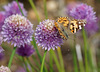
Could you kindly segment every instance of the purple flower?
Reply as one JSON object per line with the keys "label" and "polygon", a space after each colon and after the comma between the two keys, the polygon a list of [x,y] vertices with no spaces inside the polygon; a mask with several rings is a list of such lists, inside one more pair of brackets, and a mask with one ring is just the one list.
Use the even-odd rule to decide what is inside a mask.
{"label": "purple flower", "polygon": [[11,71],[8,67],[2,66],[0,68],[0,72],[11,72]]}
{"label": "purple flower", "polygon": [[1,11],[3,12],[0,12],[0,33],[2,29],[2,25],[4,24],[5,15],[5,12]]}
{"label": "purple flower", "polygon": [[84,19],[88,22],[87,23],[85,27],[88,33],[91,34],[95,33],[98,29],[97,20],[97,18],[95,14],[97,12],[94,12],[92,7],[82,3],[75,5],[75,7],[74,7],[70,10],[69,11],[69,15],[76,19]]}
{"label": "purple flower", "polygon": [[35,33],[35,38],[39,46],[42,46],[42,48],[49,51],[51,49],[55,50],[55,48],[56,48],[62,44],[63,42],[63,40],[62,40],[60,35],[54,24],[54,20],[50,20],[48,19],[42,22],[40,22],[40,23],[37,27]]}
{"label": "purple flower", "polygon": [[[7,17],[14,14],[18,14],[22,15],[16,1],[12,1],[14,2],[8,4],[8,5],[3,6],[4,10],[5,10],[6,14]],[[19,2],[19,6],[20,5],[23,12],[25,16],[27,16],[27,12],[24,8],[23,4]]]}
{"label": "purple flower", "polygon": [[[13,1],[13,2],[7,5],[3,6],[3,7],[5,11],[1,11],[0,14],[0,33],[2,29],[2,25],[4,24],[5,17],[6,18],[14,14],[18,14],[22,15],[18,6],[16,2],[17,1]],[[27,16],[27,12],[24,8],[23,4],[21,3],[18,4],[20,5],[23,12],[25,16]]]}
{"label": "purple flower", "polygon": [[33,30],[33,24],[31,24],[31,23],[28,19],[23,16],[17,14],[15,15],[9,16],[9,17],[5,19],[4,24],[2,27],[2,32],[1,32],[4,38],[4,41],[7,41],[9,43],[10,41],[13,45],[14,43],[14,48],[16,46],[20,47],[22,44],[24,47],[25,42],[26,44],[30,43],[31,40],[32,42]]}
{"label": "purple flower", "polygon": [[73,2],[69,3],[66,7],[66,10],[65,11],[67,15],[69,15],[71,10],[75,7],[78,6],[76,5],[81,3],[79,2]]}
{"label": "purple flower", "polygon": [[21,46],[17,48],[17,54],[19,54],[21,56],[27,56],[27,57],[31,55],[32,55],[35,50],[34,50],[32,45],[25,44],[24,46]]}

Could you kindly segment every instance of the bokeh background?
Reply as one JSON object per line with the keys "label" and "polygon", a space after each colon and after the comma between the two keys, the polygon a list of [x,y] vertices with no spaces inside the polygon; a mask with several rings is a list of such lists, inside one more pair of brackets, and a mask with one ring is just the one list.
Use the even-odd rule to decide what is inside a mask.
{"label": "bokeh background", "polygon": [[[99,30],[94,33],[88,36],[89,50],[91,51],[92,61],[92,62],[97,69],[97,70],[94,71],[96,72],[100,72],[100,0],[47,0],[47,7],[48,15],[48,19],[52,19],[56,20],[58,17],[63,16],[69,16],[66,13],[67,6],[68,4],[73,2],[74,3],[80,2],[85,3],[93,7],[95,9],[92,9],[96,12],[96,16],[98,17],[98,24]],[[62,56],[63,56],[64,64],[66,72],[74,72],[73,57],[73,49],[74,51],[73,46],[74,44],[73,35],[71,34],[69,39],[68,40],[64,40],[64,44],[61,46]],[[27,17],[34,25],[33,28],[35,30],[38,24],[39,24],[36,17],[35,13],[30,4],[28,1],[29,0],[18,0],[25,5],[24,6],[24,7],[27,11],[28,12]],[[5,65],[5,67],[8,63],[12,50],[12,48],[14,47],[9,44],[5,42],[2,43],[2,47],[3,47],[5,51],[4,50],[4,55],[0,55],[4,57],[0,59],[0,65]],[[35,4],[36,8],[41,19],[41,20],[45,20],[44,8],[43,1],[44,0],[33,0]],[[13,72],[19,72],[21,71],[17,71],[22,69],[23,71],[20,72],[25,72],[24,71],[23,69],[23,67],[21,63],[23,62],[19,60],[17,56],[17,53],[14,57],[14,58],[11,69],[12,71]],[[84,45],[81,31],[80,30],[77,34],[76,32],[76,44],[79,44],[81,47],[83,62],[84,64],[84,53],[83,55],[84,51]],[[7,4],[13,1],[14,0],[0,0],[0,11],[4,11],[3,10],[2,6]],[[44,54],[44,50],[40,47],[38,47],[40,54],[42,55]],[[55,72],[58,72],[58,70],[57,70],[55,62],[53,62],[53,65]],[[49,52],[48,52],[46,57],[46,61],[49,62]],[[37,56],[36,52],[34,52],[34,55],[38,61],[39,63],[39,60]],[[31,63],[32,62],[34,66],[35,64],[35,63],[31,58],[30,56]],[[47,65],[48,70],[49,70],[49,66]],[[55,52],[56,54],[56,49]],[[78,59],[77,62],[78,64]],[[79,63],[78,66],[79,68]]]}

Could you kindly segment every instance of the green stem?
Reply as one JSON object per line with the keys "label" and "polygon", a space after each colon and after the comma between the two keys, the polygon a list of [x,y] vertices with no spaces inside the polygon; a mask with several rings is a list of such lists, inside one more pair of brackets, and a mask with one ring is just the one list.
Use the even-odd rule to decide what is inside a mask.
{"label": "green stem", "polygon": [[8,65],[9,69],[11,66],[11,64],[16,50],[16,46],[15,48],[14,46],[13,51],[10,58]]}
{"label": "green stem", "polygon": [[60,47],[58,47],[57,52],[58,50],[58,54],[60,61],[62,72],[65,72],[63,59]]}
{"label": "green stem", "polygon": [[87,53],[87,41],[86,34],[84,29],[83,27],[82,31],[84,43],[84,50],[85,62],[85,66],[86,72],[89,72],[88,68],[88,64]]}
{"label": "green stem", "polygon": [[16,0],[17,3],[21,13],[22,13],[23,17],[24,15],[24,14],[19,4],[18,0]]}
{"label": "green stem", "polygon": [[74,62],[74,71],[77,72],[78,72],[77,60],[75,49],[72,49],[73,58]]}
{"label": "green stem", "polygon": [[42,58],[38,50],[34,37],[32,37],[33,41],[32,44],[33,44],[37,54],[40,60],[40,63],[42,63]]}
{"label": "green stem", "polygon": [[29,63],[31,67],[32,72],[34,72],[34,68],[32,64],[30,62],[28,58],[27,59],[27,63]]}
{"label": "green stem", "polygon": [[36,15],[38,22],[40,22],[41,21],[37,11],[34,3],[33,0],[28,0],[34,11]]}
{"label": "green stem", "polygon": [[46,55],[47,51],[48,50],[45,50],[42,62],[41,67],[41,68],[40,72],[43,72],[43,68]]}
{"label": "green stem", "polygon": [[31,72],[30,71],[28,68],[26,58],[23,57],[23,61],[25,65],[26,69],[27,72]]}
{"label": "green stem", "polygon": [[43,0],[44,4],[44,8],[45,16],[46,20],[48,17],[47,8],[46,4],[46,0]]}
{"label": "green stem", "polygon": [[[32,71],[32,72],[34,72],[34,69],[36,70],[36,72],[39,72],[38,68],[35,67],[34,65],[32,65],[32,63],[30,62],[29,58],[27,58],[28,63],[30,64]],[[33,68],[35,68],[33,69]]]}
{"label": "green stem", "polygon": [[90,71],[93,72],[91,71],[95,72],[94,66],[95,67],[93,64],[92,54],[91,49],[89,46],[88,55],[89,65],[87,65],[91,67]]}
{"label": "green stem", "polygon": [[50,68],[50,72],[53,72],[53,59],[51,54],[51,50],[49,51],[50,59],[50,64],[49,62]]}
{"label": "green stem", "polygon": [[61,68],[56,55],[54,51],[51,49],[51,54],[54,59],[55,62],[59,72],[61,72]]}
{"label": "green stem", "polygon": [[80,60],[79,61],[80,72],[84,72],[84,69],[83,62],[84,61]]}
{"label": "green stem", "polygon": [[77,59],[75,47],[76,47],[76,35],[74,35],[74,40],[75,38],[74,43],[74,48],[72,48],[72,51],[74,63],[74,71],[77,72],[78,72],[78,70]]}
{"label": "green stem", "polygon": [[76,47],[76,52],[79,65],[80,72],[86,72],[84,71],[83,60],[81,50],[81,48],[79,44],[77,44]]}
{"label": "green stem", "polygon": [[40,68],[40,65],[38,61],[37,61],[35,56],[33,55],[32,54],[32,58],[38,67]]}
{"label": "green stem", "polygon": [[[34,37],[32,38],[33,40],[32,44],[33,44],[37,54],[40,60],[40,63],[42,63],[42,58],[38,50]],[[47,72],[47,70],[45,66],[43,70],[45,71],[43,72]]]}

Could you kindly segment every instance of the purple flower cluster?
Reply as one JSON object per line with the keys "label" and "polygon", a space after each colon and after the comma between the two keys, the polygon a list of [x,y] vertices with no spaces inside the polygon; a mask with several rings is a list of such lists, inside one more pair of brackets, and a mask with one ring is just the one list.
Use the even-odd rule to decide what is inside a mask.
{"label": "purple flower cluster", "polygon": [[[1,11],[0,14],[0,33],[2,29],[2,25],[4,24],[5,17],[6,18],[11,15],[15,14],[19,14],[22,15],[16,1],[12,1],[14,2],[7,4],[9,5],[4,5],[3,7],[5,11]],[[25,16],[27,16],[27,12],[24,8],[23,4],[19,2],[19,6],[20,5],[23,12]]]}
{"label": "purple flower cluster", "polygon": [[25,44],[25,46],[21,46],[17,48],[17,54],[19,54],[21,56],[27,56],[27,57],[31,55],[32,55],[35,50],[34,50],[32,45]]}
{"label": "purple flower cluster", "polygon": [[63,42],[63,40],[62,40],[60,35],[54,24],[54,20],[50,20],[48,19],[42,22],[40,22],[40,23],[37,27],[35,33],[35,38],[39,46],[42,46],[42,48],[49,51],[51,49],[55,50],[55,48],[56,48],[62,44]]}
{"label": "purple flower cluster", "polygon": [[[8,4],[8,5],[3,6],[4,10],[5,10],[6,16],[7,17],[14,14],[18,14],[22,15],[16,1],[12,1],[14,2]],[[27,16],[27,12],[24,8],[23,4],[19,2],[19,4],[25,16]]]}
{"label": "purple flower cluster", "polygon": [[69,15],[71,10],[76,6],[78,6],[76,5],[81,3],[79,2],[73,2],[69,3],[66,7],[65,11],[67,15]]}
{"label": "purple flower cluster", "polygon": [[82,3],[77,3],[79,4],[75,5],[75,7],[74,7],[68,11],[69,15],[76,19],[85,19],[87,22],[86,26],[85,27],[85,28],[89,34],[91,34],[95,33],[98,29],[97,18],[95,14],[97,13],[95,12],[94,12],[92,7]]}
{"label": "purple flower cluster", "polygon": [[13,45],[14,43],[14,48],[16,46],[20,47],[22,44],[24,47],[24,44],[29,44],[30,42],[31,40],[32,42],[33,31],[34,33],[33,28],[33,24],[31,24],[31,23],[28,19],[23,16],[16,14],[17,15],[12,15],[5,19],[4,24],[2,27],[2,32],[1,32],[3,36],[4,40],[4,41],[8,41],[8,44],[10,41]]}
{"label": "purple flower cluster", "polygon": [[[2,41],[1,40],[1,35],[2,27],[4,24],[4,20],[8,17],[14,14],[18,14],[22,15],[16,1],[12,1],[14,2],[7,4],[9,5],[4,5],[3,7],[5,11],[1,11],[0,14],[0,44],[1,46]],[[23,4],[19,2],[19,6],[20,5],[23,12],[25,16],[27,16],[27,12],[24,8]],[[0,46],[0,52],[3,51],[2,47]],[[7,25],[6,24],[6,26],[7,26]],[[9,25],[9,27],[10,27],[10,26]],[[7,31],[6,30],[6,32],[7,32]],[[10,32],[10,34],[11,34],[11,33]],[[7,39],[7,38],[6,37],[6,39]]]}

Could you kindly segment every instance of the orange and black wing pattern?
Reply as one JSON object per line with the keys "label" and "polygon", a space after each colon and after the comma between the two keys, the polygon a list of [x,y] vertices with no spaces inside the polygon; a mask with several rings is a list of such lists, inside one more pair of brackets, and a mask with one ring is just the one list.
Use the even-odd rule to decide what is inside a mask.
{"label": "orange and black wing pattern", "polygon": [[[65,39],[69,38],[68,37],[68,36],[65,29],[66,28],[68,28],[69,24],[69,20],[68,17],[59,17],[55,23],[55,25],[59,32],[61,36]],[[64,27],[65,27],[65,28],[64,28]]]}
{"label": "orange and black wing pattern", "polygon": [[73,33],[73,34],[77,32],[79,30],[83,28],[81,27],[84,27],[86,23],[86,21],[85,20],[71,19],[67,17],[59,17],[55,23],[55,25],[59,32],[61,36],[65,39],[69,38],[68,37],[67,31],[65,30],[70,29],[71,33]]}
{"label": "orange and black wing pattern", "polygon": [[82,29],[82,26],[83,28],[86,24],[86,21],[84,20],[77,20],[75,19],[70,21],[70,26],[69,26],[72,33],[76,33],[78,30]]}

